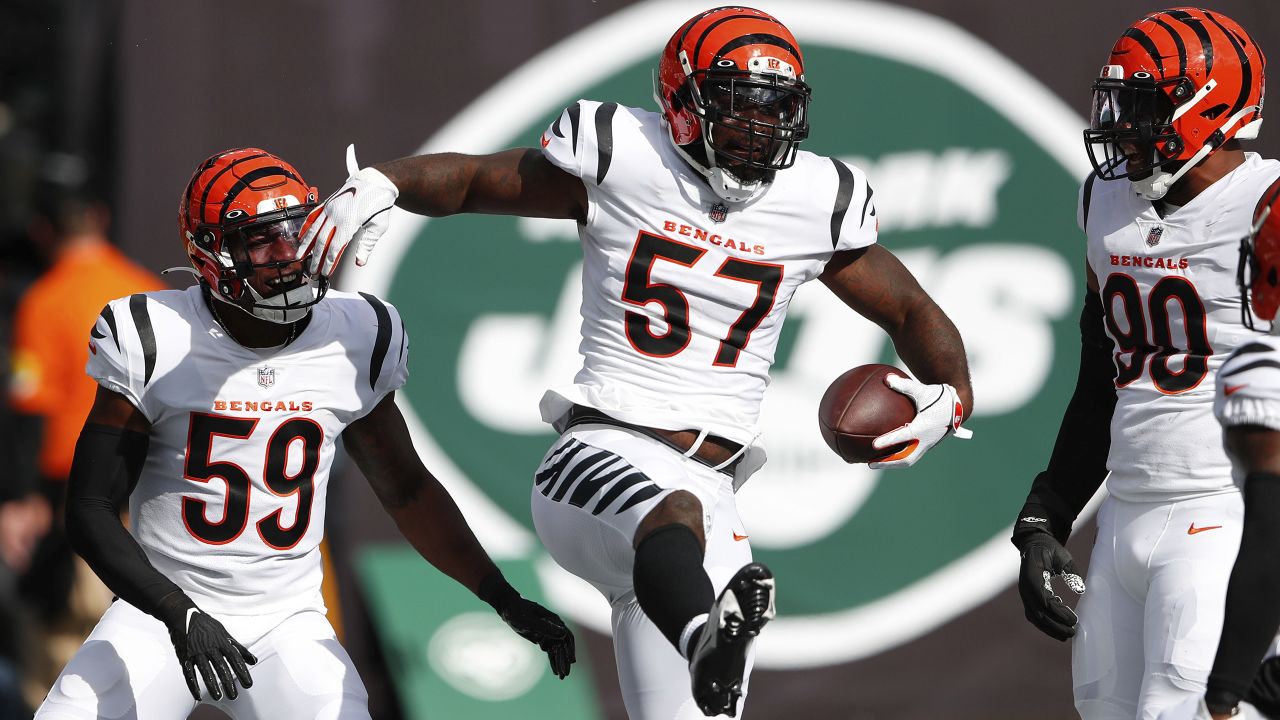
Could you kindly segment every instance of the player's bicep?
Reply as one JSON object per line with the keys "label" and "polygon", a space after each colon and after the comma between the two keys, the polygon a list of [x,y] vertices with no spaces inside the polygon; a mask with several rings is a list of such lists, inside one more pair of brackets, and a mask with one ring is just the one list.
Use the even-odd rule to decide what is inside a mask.
{"label": "player's bicep", "polygon": [[839,252],[834,254],[819,278],[838,298],[852,309],[883,328],[889,329],[901,326],[909,314],[920,302],[932,302],[909,270],[889,251],[878,245],[871,245],[864,248]]}
{"label": "player's bicep", "polygon": [[1280,474],[1280,432],[1258,425],[1237,425],[1226,428],[1225,443],[1228,451],[1235,459],[1245,473],[1263,473]]}
{"label": "player's bicep", "polygon": [[393,392],[386,394],[369,413],[349,425],[342,434],[344,447],[363,474],[384,506],[390,509],[403,507],[416,499],[428,476],[426,470],[414,449],[404,418],[395,402]]}
{"label": "player's bicep", "polygon": [[537,150],[529,148],[517,148],[479,158],[470,189],[464,202],[463,211],[536,217],[576,219],[579,223],[586,221],[587,195],[582,180],[558,167]]}
{"label": "player's bicep", "polygon": [[105,387],[99,386],[92,406],[86,418],[85,425],[98,425],[146,434],[150,432],[150,423],[140,410],[125,396]]}

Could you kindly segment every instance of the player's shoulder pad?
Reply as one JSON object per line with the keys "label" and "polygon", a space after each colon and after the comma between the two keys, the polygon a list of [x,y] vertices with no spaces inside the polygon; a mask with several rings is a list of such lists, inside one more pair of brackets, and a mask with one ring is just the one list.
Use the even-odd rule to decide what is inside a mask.
{"label": "player's shoulder pad", "polygon": [[393,305],[370,293],[360,292],[350,297],[355,299],[350,305],[364,316],[360,325],[372,329],[372,341],[365,350],[368,356],[367,381],[370,389],[381,393],[399,388],[407,377],[408,340],[401,315]]}
{"label": "player's shoulder pad", "polygon": [[836,158],[825,158],[830,163],[827,172],[834,172],[835,192],[830,214],[830,228],[832,247],[836,250],[856,249],[875,243],[878,233],[878,220],[873,200],[874,192],[865,173],[859,168]]}
{"label": "player's shoulder pad", "polygon": [[1280,430],[1280,339],[1268,337],[1255,339],[1237,348],[1222,365],[1216,376],[1215,411],[1224,426],[1244,425],[1260,425]]}
{"label": "player's shoulder pad", "polygon": [[166,300],[179,302],[180,291],[159,291],[148,293],[138,293],[110,301],[101,311],[90,330],[88,360],[85,371],[101,384],[132,399],[137,405],[155,377],[160,348],[160,334],[156,326],[156,295],[176,296]]}
{"label": "player's shoulder pad", "polygon": [[603,184],[612,166],[615,146],[615,118],[626,113],[619,113],[620,106],[614,102],[602,102],[582,99],[568,106],[542,135],[540,140],[544,154],[551,162],[567,172],[596,185]]}

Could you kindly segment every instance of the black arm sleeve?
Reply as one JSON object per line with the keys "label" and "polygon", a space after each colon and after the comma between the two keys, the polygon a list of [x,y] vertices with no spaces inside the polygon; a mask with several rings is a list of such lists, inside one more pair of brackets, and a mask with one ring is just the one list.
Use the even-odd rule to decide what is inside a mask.
{"label": "black arm sleeve", "polygon": [[68,487],[66,522],[68,538],[73,548],[116,595],[148,614],[159,617],[160,599],[181,589],[153,567],[139,545],[120,520],[120,512],[137,481],[147,454],[148,438],[146,434],[89,423],[81,432],[75,450]]}
{"label": "black arm sleeve", "polygon": [[[1081,346],[1080,366],[1075,390],[1064,415],[1047,469],[1036,477],[1015,525],[1014,544],[1031,532],[1048,532],[1062,543],[1067,542],[1073,522],[1104,480],[1110,444],[1110,426],[1116,403],[1115,368],[1111,356],[1113,344],[1104,331],[1104,309],[1098,294],[1086,289],[1084,306],[1080,318]],[[1024,518],[1037,518],[1029,523]]]}
{"label": "black arm sleeve", "polygon": [[1211,710],[1224,711],[1236,706],[1250,687],[1266,652],[1280,625],[1280,563],[1277,559],[1277,551],[1280,547],[1280,474],[1250,473],[1245,479],[1244,496],[1245,508],[1241,544],[1228,586],[1223,630],[1205,695],[1206,703]]}

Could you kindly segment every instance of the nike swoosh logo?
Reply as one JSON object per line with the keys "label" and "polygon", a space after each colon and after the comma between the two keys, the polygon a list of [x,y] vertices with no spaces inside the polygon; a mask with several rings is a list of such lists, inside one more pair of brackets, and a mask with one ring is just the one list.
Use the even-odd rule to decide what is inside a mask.
{"label": "nike swoosh logo", "polygon": [[1223,526],[1220,525],[1196,527],[1193,522],[1189,527],[1187,533],[1189,535],[1193,535],[1202,532],[1221,528]]}
{"label": "nike swoosh logo", "polygon": [[97,354],[97,347],[95,342],[89,341],[88,347],[91,353],[95,355]]}
{"label": "nike swoosh logo", "polygon": [[548,146],[551,140],[544,134],[540,137],[541,146],[544,148]]}
{"label": "nike swoosh logo", "polygon": [[749,536],[744,534],[739,535],[736,531],[732,531],[734,541],[742,541],[748,539]]}
{"label": "nike swoosh logo", "polygon": [[1229,386],[1231,385],[1224,386],[1224,395],[1229,396],[1242,389],[1248,386],[1245,384],[1240,384],[1242,385]]}

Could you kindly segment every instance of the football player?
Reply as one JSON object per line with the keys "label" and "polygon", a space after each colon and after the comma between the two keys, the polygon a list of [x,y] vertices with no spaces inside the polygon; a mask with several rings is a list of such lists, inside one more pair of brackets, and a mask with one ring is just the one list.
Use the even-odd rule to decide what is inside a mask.
{"label": "football player", "polygon": [[[1221,626],[1228,574],[1240,540],[1242,505],[1212,412],[1214,375],[1232,349],[1250,340],[1250,331],[1239,323],[1241,304],[1235,281],[1237,246],[1251,225],[1255,204],[1280,172],[1280,164],[1243,151],[1239,141],[1256,137],[1261,122],[1264,58],[1247,31],[1217,11],[1185,8],[1155,12],[1124,31],[1093,85],[1093,110],[1085,141],[1095,169],[1083,184],[1077,219],[1086,236],[1087,288],[1080,324],[1082,343],[1079,377],[1046,470],[1037,476],[1014,527],[1013,541],[1022,554],[1019,587],[1028,620],[1055,639],[1073,639],[1072,675],[1076,708],[1084,720],[1154,718],[1164,709],[1203,692]],[[1075,613],[1055,593],[1049,578],[1062,574],[1077,593],[1085,587],[1064,545],[1076,518],[1105,479],[1108,494],[1098,510],[1098,532],[1089,566],[1088,588]]]}
{"label": "football player", "polygon": [[[491,604],[512,629],[547,652],[554,672],[564,678],[574,658],[573,637],[557,616],[515,592],[487,556],[447,493],[417,458],[393,394],[406,380],[407,339],[395,308],[372,296],[327,291],[327,280],[310,275],[298,254],[299,228],[317,198],[291,165],[264,150],[248,148],[220,152],[199,165],[180,201],[179,229],[198,284],[188,289],[135,294],[108,303],[90,332],[88,372],[100,386],[76,448],[69,489],[67,526],[73,545],[118,598],[56,681],[35,717],[49,720],[106,717],[186,718],[198,703],[212,703],[234,718],[369,718],[366,690],[326,619],[320,591],[326,489],[339,437],[404,535],[425,559]],[[119,519],[127,502],[131,531]]]}
{"label": "football player", "polygon": [[751,561],[733,493],[764,462],[758,412],[788,304],[799,285],[816,277],[850,307],[883,327],[916,377],[893,384],[919,408],[915,421],[878,439],[878,447],[908,444],[871,467],[909,466],[960,425],[972,407],[964,347],[954,326],[895,257],[877,244],[877,220],[867,179],[857,167],[798,149],[808,134],[809,91],[800,48],[788,28],[766,13],[746,7],[722,7],[700,13],[679,27],[661,53],[655,91],[659,112],[584,99],[570,105],[541,136],[541,149],[513,149],[486,156],[443,154],[407,158],[357,170],[349,150],[352,177],[308,221],[303,245],[326,276],[353,239],[360,265],[384,230],[391,205],[431,216],[473,212],[575,219],[584,251],[581,350],[585,361],[573,384],[548,391],[541,403],[542,417],[560,433],[533,477],[532,516],[539,537],[558,564],[594,585],[610,602],[619,676],[627,712],[636,720],[735,715],[747,687],[753,639],[774,613],[774,578],[765,566]]}

